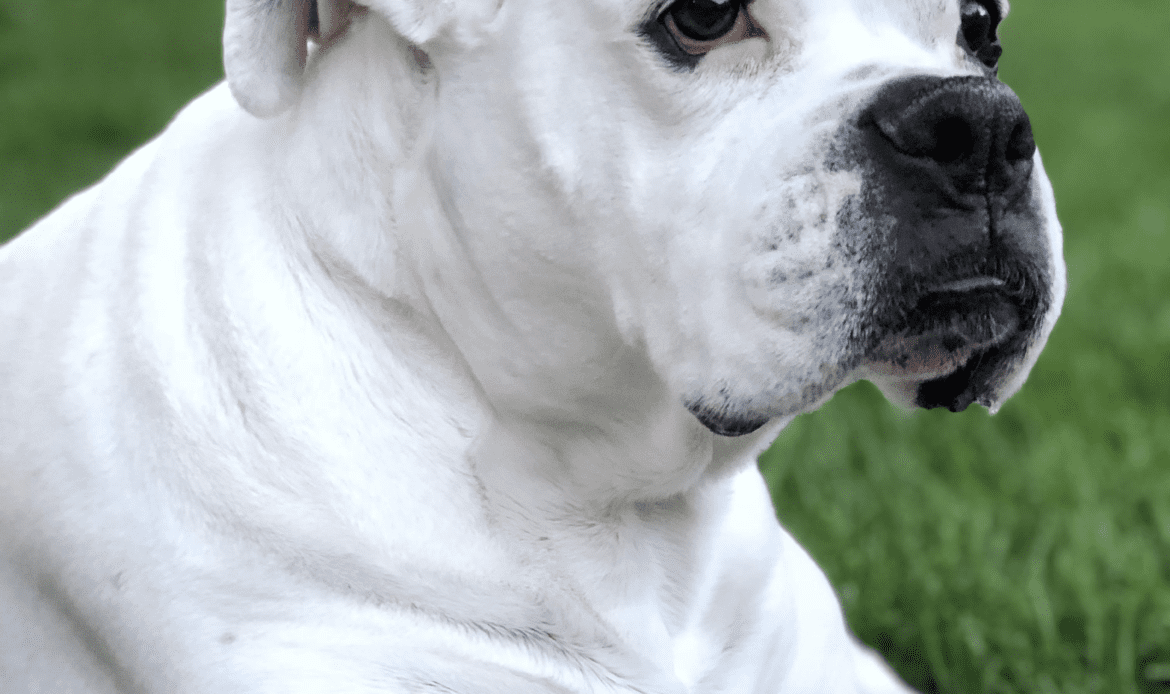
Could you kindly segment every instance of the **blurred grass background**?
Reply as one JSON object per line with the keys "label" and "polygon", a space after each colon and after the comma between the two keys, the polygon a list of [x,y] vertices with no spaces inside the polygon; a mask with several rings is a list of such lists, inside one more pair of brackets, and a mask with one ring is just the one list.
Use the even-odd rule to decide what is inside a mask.
{"label": "blurred grass background", "polygon": [[[1170,4],[1163,0],[1017,0],[1001,33],[1006,50],[1000,76],[1018,91],[1031,116],[1065,226],[1070,288],[1064,314],[1027,386],[994,418],[978,407],[960,415],[936,412],[899,413],[866,383],[845,390],[819,412],[799,418],[761,460],[782,519],[825,568],[842,597],[851,625],[923,692],[1170,694],[1170,205]],[[166,3],[148,0],[0,0],[0,241],[14,235],[68,195],[96,180],[131,149],[156,133],[184,103],[222,77],[219,46],[223,7],[218,0]]]}

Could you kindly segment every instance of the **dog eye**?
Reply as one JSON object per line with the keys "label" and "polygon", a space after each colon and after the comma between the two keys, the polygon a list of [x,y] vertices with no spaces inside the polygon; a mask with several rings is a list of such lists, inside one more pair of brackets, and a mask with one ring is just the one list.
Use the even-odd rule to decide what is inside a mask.
{"label": "dog eye", "polygon": [[998,7],[993,0],[963,0],[961,7],[961,20],[960,37],[968,51],[989,68],[995,68],[1002,53],[1002,48],[998,39],[997,29],[1001,19]]}
{"label": "dog eye", "polygon": [[660,20],[682,50],[691,56],[700,56],[720,46],[749,38],[751,27],[743,0],[680,0],[667,8]]}

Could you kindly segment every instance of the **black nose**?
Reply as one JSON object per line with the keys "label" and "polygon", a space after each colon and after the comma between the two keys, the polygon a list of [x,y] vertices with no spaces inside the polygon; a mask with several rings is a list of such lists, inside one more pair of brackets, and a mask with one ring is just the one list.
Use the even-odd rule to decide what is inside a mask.
{"label": "black nose", "polygon": [[916,76],[885,85],[859,115],[857,123],[875,186],[873,196],[883,219],[892,219],[892,269],[907,279],[914,277],[925,283],[963,279],[968,274],[977,274],[981,260],[993,257],[1016,226],[1014,221],[1028,214],[1035,148],[1030,122],[1014,92],[994,78]]}
{"label": "black nose", "polygon": [[1030,180],[1035,149],[1030,122],[1018,98],[1008,87],[994,78],[964,76],[947,78],[915,77],[890,84],[879,93],[863,116],[877,131],[905,166],[919,169],[919,173],[933,181],[958,204],[965,194],[1009,194]]}

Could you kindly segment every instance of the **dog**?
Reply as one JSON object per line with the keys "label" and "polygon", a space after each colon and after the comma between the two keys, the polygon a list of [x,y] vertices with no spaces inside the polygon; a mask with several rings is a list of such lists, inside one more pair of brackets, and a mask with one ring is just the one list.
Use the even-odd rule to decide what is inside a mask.
{"label": "dog", "polygon": [[890,693],[910,690],[848,631],[832,588],[804,550],[779,526],[754,458],[795,415],[815,409],[845,384],[868,378],[902,406],[997,409],[1021,385],[1051,332],[1066,291],[1055,202],[1020,101],[996,76],[1005,3],[992,0],[367,0],[227,0],[224,83],[192,102],[158,138],[0,250],[0,686],[4,692],[696,693]]}

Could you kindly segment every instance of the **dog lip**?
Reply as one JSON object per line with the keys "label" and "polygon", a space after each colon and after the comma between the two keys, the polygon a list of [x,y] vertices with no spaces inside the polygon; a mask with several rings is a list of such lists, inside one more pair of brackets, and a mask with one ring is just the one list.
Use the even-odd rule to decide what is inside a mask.
{"label": "dog lip", "polygon": [[973,277],[934,286],[922,295],[899,329],[891,330],[873,346],[864,362],[867,369],[876,375],[904,379],[926,380],[944,377],[961,369],[975,354],[1006,342],[1019,332],[1021,324],[1020,309],[1005,292],[1006,282],[994,277]]}
{"label": "dog lip", "polygon": [[754,415],[736,413],[728,409],[713,408],[701,399],[695,399],[685,403],[687,408],[703,426],[716,435],[727,437],[738,437],[753,433],[769,422],[771,418]]}
{"label": "dog lip", "polygon": [[943,335],[922,335],[912,336],[898,335],[883,340],[876,351],[864,364],[872,375],[900,379],[929,380],[946,376],[961,368],[975,352],[974,346],[949,344]]}
{"label": "dog lip", "polygon": [[1006,282],[999,278],[987,276],[976,276],[933,286],[927,289],[927,294],[944,293],[962,293],[985,289],[998,289],[1006,286]]}

